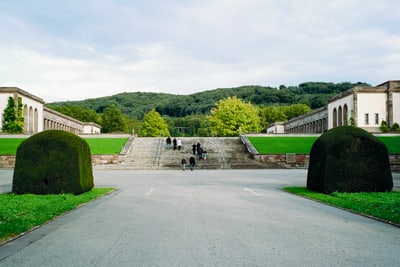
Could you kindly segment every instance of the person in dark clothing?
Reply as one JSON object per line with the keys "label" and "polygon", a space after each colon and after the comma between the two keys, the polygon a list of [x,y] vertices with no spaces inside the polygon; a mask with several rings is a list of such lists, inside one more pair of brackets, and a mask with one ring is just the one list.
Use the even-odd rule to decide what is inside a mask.
{"label": "person in dark clothing", "polygon": [[177,141],[175,137],[173,140],[173,150],[176,150],[177,146]]}
{"label": "person in dark clothing", "polygon": [[167,137],[166,141],[167,149],[169,150],[171,147],[171,138],[169,137]]}
{"label": "person in dark clothing", "polygon": [[197,143],[197,154],[199,159],[201,159],[201,157],[202,149],[200,143]]}
{"label": "person in dark clothing", "polygon": [[185,171],[187,161],[186,163],[186,159],[183,158],[181,161],[182,166],[182,170]]}
{"label": "person in dark clothing", "polygon": [[203,151],[202,147],[199,147],[198,150],[197,154],[198,152],[198,156],[199,160],[203,159]]}
{"label": "person in dark clothing", "polygon": [[196,151],[197,147],[195,143],[192,145],[192,150],[194,156],[196,153]]}
{"label": "person in dark clothing", "polygon": [[195,159],[192,155],[189,160],[190,168],[191,171],[193,171],[195,166]]}

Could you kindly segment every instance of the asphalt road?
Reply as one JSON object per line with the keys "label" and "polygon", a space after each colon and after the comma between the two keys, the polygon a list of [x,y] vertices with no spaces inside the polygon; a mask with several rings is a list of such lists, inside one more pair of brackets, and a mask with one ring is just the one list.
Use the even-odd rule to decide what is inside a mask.
{"label": "asphalt road", "polygon": [[306,170],[196,170],[192,171],[95,171],[95,186],[110,186],[118,188],[116,192],[88,204],[11,242],[0,247],[0,266],[400,266],[400,233],[399,228],[283,192],[279,189],[286,186],[304,186],[306,181]]}

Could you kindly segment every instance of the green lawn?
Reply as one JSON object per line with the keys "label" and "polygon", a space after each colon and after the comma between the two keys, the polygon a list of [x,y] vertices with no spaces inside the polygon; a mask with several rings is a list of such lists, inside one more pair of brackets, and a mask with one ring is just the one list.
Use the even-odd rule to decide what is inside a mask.
{"label": "green lawn", "polygon": [[335,206],[340,207],[353,212],[373,217],[400,225],[400,192],[397,191],[381,193],[339,193],[335,192],[328,195],[308,190],[307,188],[301,187],[290,187],[288,188],[284,188],[285,191]]}
{"label": "green lawn", "polygon": [[293,136],[287,137],[282,136],[272,137],[263,137],[248,137],[249,140],[257,150],[259,154],[281,154],[290,153],[305,154],[309,154],[312,146],[315,141],[318,137],[291,137]]}
{"label": "green lawn", "polygon": [[[84,138],[90,146],[91,152],[93,154],[119,154],[122,148],[126,142],[128,138]],[[0,138],[0,155],[15,155],[18,147],[21,142],[27,138]]]}
{"label": "green lawn", "polygon": [[121,151],[126,142],[127,142],[128,138],[83,138],[86,140],[90,147],[92,155],[93,154],[119,154]]}
{"label": "green lawn", "polygon": [[[312,145],[318,137],[305,137],[301,136],[297,137],[293,136],[287,136],[289,137],[282,136],[262,137],[264,136],[257,137],[253,136],[248,138],[249,140],[257,150],[259,154],[283,154],[287,153],[308,154],[310,153]],[[378,136],[377,138],[383,142],[387,147],[389,153],[400,153],[400,136]]]}
{"label": "green lawn", "polygon": [[115,189],[109,188],[95,188],[90,191],[79,195],[68,194],[50,195],[40,195],[26,194],[18,195],[10,193],[8,194],[0,194],[0,243],[6,240],[29,230],[36,226],[43,224],[52,219],[83,204],[106,194]]}
{"label": "green lawn", "polygon": [[377,138],[383,142],[387,146],[389,154],[390,153],[400,153],[400,136],[377,136]]}

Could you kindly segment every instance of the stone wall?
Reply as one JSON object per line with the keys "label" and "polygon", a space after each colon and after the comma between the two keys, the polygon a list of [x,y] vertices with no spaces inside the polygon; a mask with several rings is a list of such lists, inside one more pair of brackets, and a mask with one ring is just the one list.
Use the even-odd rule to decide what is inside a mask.
{"label": "stone wall", "polygon": [[[92,165],[94,166],[98,165],[117,164],[119,161],[119,155],[115,154],[110,154],[112,155],[92,155]],[[10,169],[14,168],[15,164],[15,160],[16,156],[14,155],[0,155],[0,169]]]}
{"label": "stone wall", "polygon": [[[254,154],[253,157],[256,160],[265,163],[273,163],[277,164],[283,168],[308,168],[309,162],[309,154]],[[389,161],[392,171],[400,172],[400,154],[389,154]]]}
{"label": "stone wall", "polygon": [[[309,154],[263,154],[265,155],[258,154],[254,154],[253,157],[256,160],[265,163],[274,163],[284,168],[308,168],[309,160]],[[92,155],[92,162],[93,166],[99,165],[118,164],[120,159],[119,160],[119,155],[115,154],[110,155]],[[0,155],[0,169],[10,169],[14,168],[15,164],[15,155]],[[389,154],[389,160],[390,164],[393,171],[400,172],[400,154]]]}

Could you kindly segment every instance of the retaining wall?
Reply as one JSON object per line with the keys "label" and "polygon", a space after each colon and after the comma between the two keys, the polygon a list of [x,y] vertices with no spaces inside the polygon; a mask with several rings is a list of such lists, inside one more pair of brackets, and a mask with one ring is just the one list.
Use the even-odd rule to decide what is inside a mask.
{"label": "retaining wall", "polygon": [[[98,165],[117,164],[119,161],[119,155],[115,154],[110,154],[112,155],[92,155],[92,165],[94,166]],[[15,160],[16,156],[14,155],[0,155],[0,168],[7,169],[13,169],[15,165]]]}

